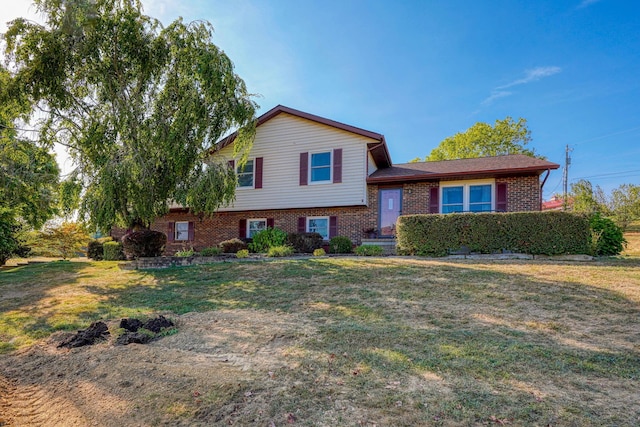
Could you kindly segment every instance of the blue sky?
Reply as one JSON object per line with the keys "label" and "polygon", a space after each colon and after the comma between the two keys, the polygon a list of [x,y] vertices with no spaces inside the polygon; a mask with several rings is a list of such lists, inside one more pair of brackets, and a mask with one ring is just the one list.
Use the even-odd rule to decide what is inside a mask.
{"label": "blue sky", "polygon": [[[563,164],[565,145],[572,147],[572,164],[569,171],[570,182],[584,177],[608,191],[623,183],[640,183],[640,2],[628,0],[538,0],[436,1],[172,0],[143,0],[146,13],[168,23],[181,15],[187,20],[210,20],[216,31],[213,41],[228,54],[264,112],[280,104],[384,134],[395,164],[426,156],[444,138],[466,129],[479,121],[492,123],[507,116],[526,118],[533,135],[532,147],[551,161]],[[33,11],[26,0],[4,7],[2,22]],[[562,191],[560,170],[553,172],[545,186],[545,198]]]}

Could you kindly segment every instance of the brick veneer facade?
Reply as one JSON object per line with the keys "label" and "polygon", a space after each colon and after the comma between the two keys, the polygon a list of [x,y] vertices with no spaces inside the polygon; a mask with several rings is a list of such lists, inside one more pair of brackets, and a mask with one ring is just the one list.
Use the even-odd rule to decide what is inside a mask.
{"label": "brick veneer facade", "polygon": [[[154,222],[152,229],[166,233],[169,229],[169,223],[179,221],[192,221],[194,225],[194,241],[184,241],[168,242],[166,253],[171,254],[178,250],[192,248],[197,250],[217,245],[222,241],[239,237],[239,223],[241,219],[258,218],[273,218],[274,226],[288,232],[297,232],[298,218],[314,216],[337,216],[337,235],[349,237],[356,245],[365,237],[363,230],[370,228],[378,228],[378,193],[380,188],[402,188],[402,214],[408,215],[428,213],[430,189],[439,186],[438,180],[432,182],[419,182],[394,185],[368,185],[368,206],[275,210],[246,211],[238,212],[220,212],[211,217],[200,218],[185,211],[174,211]],[[525,211],[537,211],[541,210],[540,199],[540,187],[538,174],[513,177],[497,177],[495,183],[507,183],[507,208],[508,212]],[[114,229],[111,234],[118,239],[125,233],[123,229]],[[453,176],[450,180],[460,180]]]}

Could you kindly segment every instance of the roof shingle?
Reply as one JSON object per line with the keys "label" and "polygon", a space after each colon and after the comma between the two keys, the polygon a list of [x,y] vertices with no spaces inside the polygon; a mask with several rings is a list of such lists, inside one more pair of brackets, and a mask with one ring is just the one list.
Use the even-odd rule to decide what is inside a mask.
{"label": "roof shingle", "polygon": [[425,162],[398,164],[389,168],[379,169],[367,178],[369,183],[377,183],[407,181],[413,181],[434,180],[451,177],[482,177],[508,175],[528,173],[541,173],[546,170],[553,169],[558,169],[560,165],[552,162],[520,154],[498,156],[430,162]]}

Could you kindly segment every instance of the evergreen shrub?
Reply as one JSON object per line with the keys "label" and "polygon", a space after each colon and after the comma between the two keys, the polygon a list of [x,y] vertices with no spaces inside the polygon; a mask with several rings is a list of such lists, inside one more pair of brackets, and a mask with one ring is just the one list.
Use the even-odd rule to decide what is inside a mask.
{"label": "evergreen shrub", "polygon": [[400,255],[444,256],[463,247],[468,248],[471,252],[484,253],[516,252],[532,254],[556,255],[563,254],[590,254],[590,226],[586,216],[564,212],[552,211],[550,212],[520,212],[516,213],[438,214],[401,216],[397,223],[397,250]]}
{"label": "evergreen shrub", "polygon": [[353,245],[351,240],[345,236],[337,236],[330,239],[329,244],[329,252],[335,254],[344,254],[351,253],[353,249]]}
{"label": "evergreen shrub", "polygon": [[103,260],[107,261],[111,261],[124,260],[125,258],[122,248],[122,244],[120,242],[112,241],[107,241],[102,244],[103,250]]}

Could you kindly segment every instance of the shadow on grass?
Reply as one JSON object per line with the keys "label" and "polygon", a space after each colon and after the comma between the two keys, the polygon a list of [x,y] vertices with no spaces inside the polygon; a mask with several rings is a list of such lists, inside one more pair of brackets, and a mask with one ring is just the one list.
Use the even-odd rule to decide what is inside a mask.
{"label": "shadow on grass", "polygon": [[[250,309],[289,313],[305,318],[316,326],[317,335],[295,343],[301,350],[297,356],[301,369],[286,369],[278,373],[283,382],[298,383],[296,401],[283,394],[274,394],[269,404],[272,411],[299,411],[301,418],[312,417],[315,410],[331,411],[336,388],[349,397],[352,404],[402,425],[450,423],[470,424],[491,422],[493,416],[525,425],[590,425],[613,424],[632,425],[640,415],[633,384],[640,376],[639,332],[640,306],[620,292],[589,285],[586,280],[563,279],[560,272],[547,277],[514,269],[506,273],[485,263],[381,260],[313,259],[257,263],[226,263],[140,272],[139,279],[117,286],[86,286],[100,301],[94,310],[86,312],[87,318],[134,311],[185,313],[195,311]],[[588,267],[616,270],[639,266],[637,262],[613,262]],[[561,269],[575,264],[527,262],[520,265]],[[323,372],[325,382],[320,382],[308,372]],[[638,278],[627,273],[626,279],[638,286]],[[300,399],[307,401],[301,408]]]}
{"label": "shadow on grass", "polygon": [[[494,413],[524,423],[555,423],[559,418],[569,423],[629,422],[637,416],[637,404],[626,413],[602,413],[602,407],[584,401],[584,396],[603,398],[590,384],[601,381],[624,384],[640,377],[640,356],[638,352],[638,334],[640,307],[621,293],[588,285],[572,279],[567,281],[545,280],[530,274],[497,272],[488,267],[481,271],[465,263],[419,263],[394,265],[393,261],[355,262],[351,261],[296,260],[277,263],[236,263],[150,271],[143,273],[152,277],[153,286],[134,286],[110,295],[104,304],[179,313],[224,309],[250,309],[278,311],[303,315],[318,325],[318,336],[302,344],[305,354],[321,355],[319,360],[302,358],[301,363],[321,369],[327,355],[345,355],[342,368],[336,360],[332,366],[358,390],[362,388],[383,390],[392,378],[422,378],[426,374],[438,375],[454,394],[440,402],[429,401],[429,410],[414,411],[410,417],[400,408],[389,408],[394,416],[405,417],[403,423],[432,421],[444,413],[454,422],[483,421]],[[386,407],[392,390],[375,398],[361,399],[360,404],[370,409]],[[638,262],[610,261],[604,267],[619,268],[638,267]],[[364,365],[371,374],[352,379],[353,365]],[[604,318],[617,333],[591,329]],[[565,397],[542,399],[553,387],[561,390]],[[535,265],[562,268],[566,263],[529,263]],[[411,395],[415,405],[426,405],[417,392]],[[481,319],[492,316],[505,321],[492,324]],[[544,325],[541,329],[523,327],[525,322]],[[323,392],[316,388],[320,394],[314,398],[321,406]],[[564,323],[571,318],[571,327]]]}

